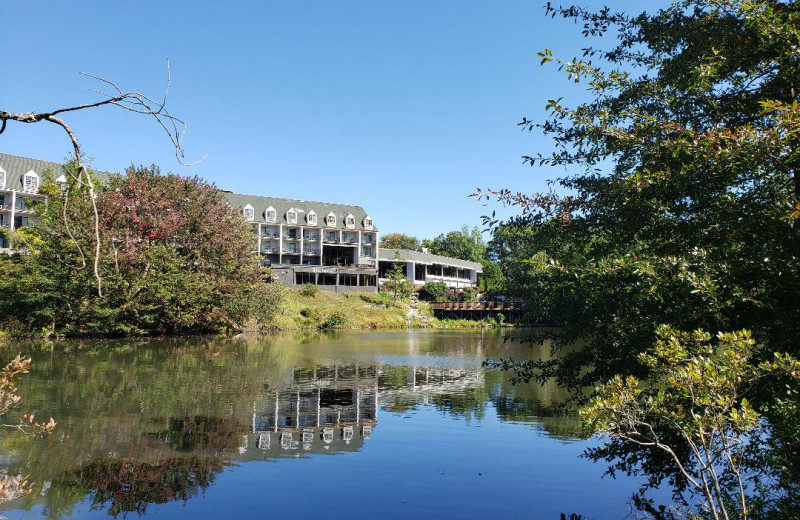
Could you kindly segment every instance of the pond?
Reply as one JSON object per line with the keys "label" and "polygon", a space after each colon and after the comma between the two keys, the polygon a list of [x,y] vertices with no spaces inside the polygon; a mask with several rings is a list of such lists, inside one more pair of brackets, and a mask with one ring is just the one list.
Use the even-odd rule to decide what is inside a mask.
{"label": "pond", "polygon": [[9,345],[2,351],[5,359],[19,350],[33,357],[34,369],[21,381],[22,411],[35,412],[37,419],[56,418],[56,432],[43,439],[26,440],[5,432],[0,443],[0,470],[9,475],[26,475],[34,485],[32,494],[0,506],[6,518],[101,518],[110,516],[207,519],[246,517],[303,518],[505,518],[558,519],[561,513],[578,513],[593,519],[621,519],[630,512],[629,498],[638,485],[634,480],[602,478],[603,467],[580,457],[583,450],[599,441],[580,439],[578,418],[562,414],[558,405],[567,395],[553,385],[511,385],[507,374],[481,367],[487,357],[531,358],[551,355],[548,345],[529,347],[487,332],[350,332],[229,339],[189,338],[150,340],[84,341]]}

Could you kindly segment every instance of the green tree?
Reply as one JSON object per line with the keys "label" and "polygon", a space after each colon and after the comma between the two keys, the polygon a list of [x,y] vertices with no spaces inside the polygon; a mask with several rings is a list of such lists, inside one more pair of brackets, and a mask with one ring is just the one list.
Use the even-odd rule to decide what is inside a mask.
{"label": "green tree", "polygon": [[112,176],[108,186],[100,188],[96,197],[102,240],[100,271],[104,289],[102,298],[92,290],[93,271],[89,255],[94,243],[93,208],[76,183],[63,189],[51,180],[41,185],[48,202],[37,206],[38,224],[21,230],[15,237],[27,252],[4,261],[5,266],[16,275],[14,288],[0,296],[0,307],[35,331],[46,329],[71,334],[128,334],[218,331],[240,329],[254,318],[268,319],[274,310],[268,309],[282,293],[265,288],[260,267],[252,252],[252,234],[241,217],[232,211],[220,191],[199,179],[160,174],[156,167],[129,169],[125,176]]}
{"label": "green tree", "polygon": [[[603,432],[618,442],[663,452],[690,494],[688,498],[680,493],[675,493],[674,500],[687,508],[700,506],[714,520],[750,517],[751,494],[763,490],[760,482],[765,476],[764,468],[751,465],[753,459],[747,452],[756,449],[762,437],[756,434],[764,425],[746,397],[761,378],[778,375],[791,382],[796,392],[800,363],[788,356],[776,355],[774,360],[753,365],[750,359],[755,342],[748,331],[720,334],[714,344],[709,333],[701,331],[683,333],[664,326],[658,330],[659,339],[653,351],[640,355],[640,361],[652,369],[645,385],[633,376],[615,378],[599,386],[593,400],[580,411],[590,430]],[[598,458],[609,449],[597,449],[592,453]]]}
{"label": "green tree", "polygon": [[[405,264],[401,263],[396,263],[386,272],[386,280],[385,284],[386,288],[392,295],[394,302],[398,301],[398,298],[403,299],[407,298],[413,293],[413,287],[406,277],[405,270]],[[399,253],[397,253],[395,258],[399,259]]]}
{"label": "green tree", "polygon": [[[531,166],[567,169],[567,175],[552,182],[552,190],[528,196],[501,189],[476,194],[519,206],[522,214],[503,223],[489,216],[486,221],[498,229],[496,250],[513,296],[528,320],[553,323],[557,349],[581,339],[580,346],[556,362],[498,363],[505,368],[518,370],[523,379],[556,377],[562,384],[576,389],[620,375],[644,377],[652,370],[637,354],[655,348],[659,326],[667,323],[677,330],[752,330],[759,344],[752,357],[755,365],[778,352],[797,353],[800,339],[800,227],[796,224],[800,211],[800,61],[796,43],[800,37],[800,6],[779,0],[680,0],[657,12],[631,16],[605,9],[596,12],[577,7],[554,8],[548,3],[547,14],[580,23],[585,37],[602,42],[588,44],[579,58],[559,59],[548,49],[540,53],[542,64],[557,64],[570,80],[587,85],[589,100],[572,107],[559,98],[547,101],[548,118],[540,123],[524,118],[520,126],[554,137],[553,151],[524,158]],[[757,391],[751,402],[776,425],[787,425],[788,430],[774,432],[786,447],[798,437],[797,423],[772,416],[775,394]],[[620,460],[643,460],[620,451]],[[777,465],[790,469],[796,462],[786,459]]]}
{"label": "green tree", "polygon": [[446,301],[446,295],[448,291],[448,286],[443,282],[439,281],[437,282],[429,282],[424,285],[419,294],[420,298],[427,301]]}
{"label": "green tree", "polygon": [[430,249],[430,253],[475,262],[480,262],[486,258],[486,245],[479,229],[475,226],[471,231],[465,223],[461,230],[457,230],[442,234],[432,239],[427,239],[423,240],[423,246]]}
{"label": "green tree", "polygon": [[418,238],[401,233],[392,233],[381,236],[380,248],[415,250],[421,250],[421,245]]}

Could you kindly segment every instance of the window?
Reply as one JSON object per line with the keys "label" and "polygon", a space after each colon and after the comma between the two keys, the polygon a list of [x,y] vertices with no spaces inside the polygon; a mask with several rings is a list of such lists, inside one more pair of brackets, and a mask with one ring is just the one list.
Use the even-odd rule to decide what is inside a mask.
{"label": "window", "polygon": [[345,218],[345,226],[348,228],[354,228],[355,226],[355,219],[353,215],[352,214],[348,214]]}
{"label": "window", "polygon": [[360,285],[362,286],[371,287],[375,287],[376,285],[376,277],[373,275],[369,275],[361,274],[360,276],[359,274],[360,280]]}
{"label": "window", "polygon": [[373,221],[370,216],[366,216],[363,221],[363,225],[365,229],[373,229]]}
{"label": "window", "polygon": [[372,252],[372,248],[368,247],[366,247],[362,249],[362,256],[365,257],[371,257],[373,256]]}
{"label": "window", "polygon": [[293,209],[289,209],[286,214],[286,219],[288,223],[292,224],[296,224],[297,222],[297,212]]}
{"label": "window", "polygon": [[2,189],[5,187],[6,179],[6,172],[1,166],[0,169],[0,189]]}
{"label": "window", "polygon": [[277,218],[277,213],[274,207],[271,206],[266,209],[265,214],[265,220],[268,222],[276,222]]}
{"label": "window", "polygon": [[316,273],[298,272],[296,274],[296,285],[312,284],[316,284]]}
{"label": "window", "polygon": [[248,204],[243,209],[243,214],[246,220],[250,221],[254,220],[255,215],[254,210],[252,206]]}
{"label": "window", "polygon": [[358,282],[358,275],[354,274],[339,274],[339,285],[346,286],[357,286]]}
{"label": "window", "polygon": [[34,192],[38,190],[39,181],[39,177],[36,173],[31,170],[23,176],[23,190],[29,192]]}
{"label": "window", "polygon": [[309,211],[306,216],[306,218],[307,224],[316,226],[317,224],[317,214],[313,211]]}
{"label": "window", "polygon": [[336,218],[335,214],[331,212],[332,213],[328,213],[325,220],[326,220],[326,225],[331,227],[335,227],[336,225]]}

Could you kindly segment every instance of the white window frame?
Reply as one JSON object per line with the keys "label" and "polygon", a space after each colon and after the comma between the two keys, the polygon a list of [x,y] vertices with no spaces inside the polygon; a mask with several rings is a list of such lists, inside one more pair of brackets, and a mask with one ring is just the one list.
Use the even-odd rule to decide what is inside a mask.
{"label": "white window frame", "polygon": [[316,226],[318,221],[317,220],[317,214],[312,210],[313,211],[309,211],[306,215],[306,219],[308,225]]}
{"label": "white window frame", "polygon": [[0,168],[0,189],[4,189],[6,184],[7,174],[5,170],[1,167]]}
{"label": "white window frame", "polygon": [[348,214],[345,218],[345,227],[349,229],[354,229],[355,227],[355,219],[353,215],[352,214]]}
{"label": "white window frame", "polygon": [[325,222],[328,227],[336,227],[336,215],[332,212],[331,212],[326,215]]}
{"label": "white window frame", "polygon": [[369,216],[365,216],[364,220],[363,221],[363,225],[365,229],[371,230],[374,228],[373,219]]}
{"label": "white window frame", "polygon": [[286,219],[287,223],[292,224],[297,224],[297,212],[294,208],[290,208],[286,213]]}
{"label": "white window frame", "polygon": [[22,184],[23,182],[23,191],[25,192],[34,193],[38,191],[39,183],[39,176],[32,170],[23,175]]}
{"label": "white window frame", "polygon": [[253,207],[249,204],[248,204],[243,208],[243,212],[244,218],[248,221],[254,221],[255,219],[255,212]]}
{"label": "white window frame", "polygon": [[270,206],[265,211],[265,221],[275,223],[277,220],[277,212],[274,207]]}

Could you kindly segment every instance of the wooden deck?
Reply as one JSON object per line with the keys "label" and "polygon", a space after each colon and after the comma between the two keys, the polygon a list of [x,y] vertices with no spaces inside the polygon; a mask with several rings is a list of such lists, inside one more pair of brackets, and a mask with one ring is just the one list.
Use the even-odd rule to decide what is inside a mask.
{"label": "wooden deck", "polygon": [[500,302],[445,302],[441,303],[433,303],[432,307],[435,317],[441,319],[467,319],[478,320],[496,317],[500,312],[504,315],[507,321],[512,322],[516,320],[517,314],[514,307]]}

